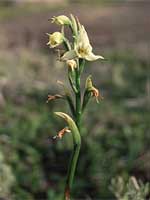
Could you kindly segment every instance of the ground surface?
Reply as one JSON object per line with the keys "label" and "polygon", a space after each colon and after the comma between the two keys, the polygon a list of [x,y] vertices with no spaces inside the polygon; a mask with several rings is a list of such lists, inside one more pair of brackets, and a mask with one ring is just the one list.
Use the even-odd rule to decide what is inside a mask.
{"label": "ground surface", "polygon": [[123,4],[115,4],[99,6],[76,5],[72,6],[65,6],[61,8],[43,12],[39,12],[22,16],[7,19],[0,23],[0,28],[2,31],[0,40],[0,43],[3,43],[3,47],[7,47],[11,48],[21,46],[26,46],[26,47],[35,45],[40,46],[44,46],[46,39],[45,32],[50,32],[54,31],[56,27],[51,25],[47,20],[54,15],[64,14],[68,14],[72,13],[79,17],[88,30],[89,34],[93,41],[94,45],[97,45],[98,47],[127,48],[143,49],[143,46],[149,46],[150,42],[150,19],[150,3],[125,3]]}

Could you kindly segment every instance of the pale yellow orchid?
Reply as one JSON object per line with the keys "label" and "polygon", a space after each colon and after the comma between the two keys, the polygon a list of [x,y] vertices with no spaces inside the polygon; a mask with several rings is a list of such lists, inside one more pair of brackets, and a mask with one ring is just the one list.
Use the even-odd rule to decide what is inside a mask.
{"label": "pale yellow orchid", "polygon": [[90,61],[94,61],[98,59],[104,59],[104,57],[99,55],[95,55],[92,51],[92,49],[93,49],[91,45],[86,31],[83,25],[80,24],[78,20],[78,25],[79,29],[78,34],[77,33],[74,45],[74,49],[71,50],[66,52],[61,58],[62,61],[70,60],[76,58],[80,58]]}
{"label": "pale yellow orchid", "polygon": [[55,32],[52,34],[47,33],[48,37],[49,35],[49,40],[47,44],[48,46],[49,44],[51,48],[52,48],[56,47],[63,43],[64,39],[64,37],[62,33],[58,32]]}
{"label": "pale yellow orchid", "polygon": [[79,32],[77,36],[77,39],[75,45],[75,51],[78,57],[81,58],[85,59],[89,61],[93,61],[99,59],[103,59],[105,58],[99,55],[95,55],[92,51],[92,47],[89,40],[87,33],[84,27],[84,26],[79,24]]}

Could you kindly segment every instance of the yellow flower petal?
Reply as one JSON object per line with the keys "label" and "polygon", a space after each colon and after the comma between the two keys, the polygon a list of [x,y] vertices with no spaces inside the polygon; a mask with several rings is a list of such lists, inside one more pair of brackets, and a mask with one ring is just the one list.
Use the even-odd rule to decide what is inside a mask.
{"label": "yellow flower petal", "polygon": [[93,52],[91,52],[85,56],[85,59],[89,61],[94,61],[98,59],[104,59],[104,57],[99,55],[94,55]]}

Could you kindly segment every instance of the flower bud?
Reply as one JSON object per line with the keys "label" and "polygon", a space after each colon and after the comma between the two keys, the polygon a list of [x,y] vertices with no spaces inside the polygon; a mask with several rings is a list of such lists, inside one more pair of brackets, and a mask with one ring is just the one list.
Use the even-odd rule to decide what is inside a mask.
{"label": "flower bud", "polygon": [[52,34],[47,33],[47,34],[49,37],[49,43],[48,41],[47,45],[50,45],[51,48],[53,48],[57,46],[58,46],[63,43],[64,39],[64,37],[62,33],[58,32],[55,32]]}
{"label": "flower bud", "polygon": [[71,23],[70,19],[68,17],[64,15],[62,15],[55,17],[55,15],[52,19],[52,23],[55,23],[59,25],[70,25]]}
{"label": "flower bud", "polygon": [[86,90],[88,90],[89,91],[93,86],[91,77],[93,76],[89,75],[86,80],[85,86]]}
{"label": "flower bud", "polygon": [[71,59],[72,60],[67,60],[66,62],[68,67],[69,67],[73,72],[76,67],[77,69],[77,64],[75,60]]}
{"label": "flower bud", "polygon": [[99,102],[98,98],[100,97],[100,99],[104,99],[103,98],[100,93],[98,89],[94,87],[92,81],[91,76],[89,76],[86,80],[86,82],[85,87],[87,92],[91,93],[92,96],[95,97],[95,98],[97,102],[98,104]]}

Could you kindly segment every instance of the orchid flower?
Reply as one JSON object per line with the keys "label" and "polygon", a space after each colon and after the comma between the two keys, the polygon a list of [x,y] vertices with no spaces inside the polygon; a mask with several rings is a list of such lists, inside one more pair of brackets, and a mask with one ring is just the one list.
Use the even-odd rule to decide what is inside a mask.
{"label": "orchid flower", "polygon": [[59,32],[55,32],[52,34],[47,33],[48,37],[49,35],[49,40],[47,44],[48,46],[49,44],[51,48],[52,48],[56,47],[63,43],[64,39],[63,34]]}

